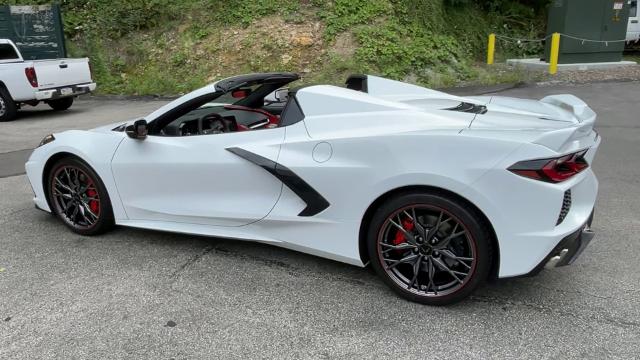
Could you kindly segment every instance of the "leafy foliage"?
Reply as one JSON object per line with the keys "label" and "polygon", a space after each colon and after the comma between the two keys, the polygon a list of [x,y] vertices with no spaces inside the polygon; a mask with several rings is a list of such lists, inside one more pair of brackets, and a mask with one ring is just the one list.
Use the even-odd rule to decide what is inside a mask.
{"label": "leafy foliage", "polygon": [[325,20],[326,26],[326,36],[332,38],[338,33],[349,29],[354,26],[371,23],[379,23],[381,18],[393,10],[392,5],[389,1],[383,0],[335,0],[333,3],[329,2],[323,4],[325,8],[321,13],[321,17]]}
{"label": "leafy foliage", "polygon": [[[102,93],[139,94],[172,94],[183,93],[218,78],[240,72],[285,70],[303,72],[306,81],[341,82],[348,73],[372,73],[434,86],[448,86],[463,81],[498,82],[489,70],[476,65],[484,56],[487,35],[492,32],[513,37],[534,38],[541,36],[544,13],[540,12],[547,0],[238,0],[61,0],[70,56],[90,56],[94,75]],[[539,45],[498,42],[498,54],[521,56],[538,53]],[[346,43],[347,51],[336,51],[338,41]],[[51,0],[30,0],[35,4],[46,4]],[[11,5],[22,0],[8,0]]]}
{"label": "leafy foliage", "polygon": [[452,36],[438,35],[425,30],[414,24],[404,25],[390,21],[383,26],[362,28],[356,32],[358,40],[361,45],[356,52],[356,60],[366,64],[369,70],[391,78],[402,79],[413,73],[424,82],[428,82],[428,75],[431,70],[442,71],[448,69],[462,75],[466,68],[458,43]]}

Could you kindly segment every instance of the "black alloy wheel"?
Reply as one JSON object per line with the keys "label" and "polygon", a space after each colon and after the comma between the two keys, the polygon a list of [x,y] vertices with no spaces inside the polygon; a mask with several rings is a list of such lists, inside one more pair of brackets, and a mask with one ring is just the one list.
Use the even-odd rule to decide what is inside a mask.
{"label": "black alloy wheel", "polygon": [[391,288],[406,299],[429,305],[446,305],[460,300],[469,295],[481,282],[487,278],[491,262],[491,254],[489,233],[477,213],[464,204],[445,195],[434,194],[406,193],[391,199],[381,206],[372,218],[368,239],[369,253],[372,265],[376,271]]}
{"label": "black alloy wheel", "polygon": [[104,186],[95,172],[87,165],[78,159],[72,158],[63,158],[54,165],[49,175],[49,202],[53,212],[70,228],[75,232],[84,235],[92,235],[104,232],[112,227],[114,222],[110,200]]}

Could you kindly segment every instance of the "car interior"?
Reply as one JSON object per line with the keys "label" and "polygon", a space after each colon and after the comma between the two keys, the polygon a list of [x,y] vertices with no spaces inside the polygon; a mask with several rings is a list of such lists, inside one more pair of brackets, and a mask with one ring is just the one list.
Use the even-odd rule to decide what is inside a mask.
{"label": "car interior", "polygon": [[281,115],[287,103],[287,96],[288,90],[281,90],[277,91],[281,96],[277,98],[272,95],[276,91],[270,83],[239,88],[224,94],[212,94],[211,98],[204,97],[184,106],[175,113],[169,121],[157,121],[163,125],[153,131],[155,135],[166,136],[182,136],[205,135],[244,131],[248,131],[273,128],[280,126]]}
{"label": "car interior", "polygon": [[[290,124],[303,116],[296,103],[295,96],[296,89],[280,88],[281,82],[267,83],[262,82],[252,85],[245,85],[223,93],[214,93],[193,100],[179,107],[163,118],[155,121],[156,127],[149,130],[149,135],[168,136],[174,137],[181,136],[208,135],[244,131],[249,131],[273,128]],[[352,75],[347,79],[346,87],[358,91],[367,91],[366,76],[360,75]],[[290,119],[283,121],[285,111]],[[289,102],[294,105],[288,106]]]}

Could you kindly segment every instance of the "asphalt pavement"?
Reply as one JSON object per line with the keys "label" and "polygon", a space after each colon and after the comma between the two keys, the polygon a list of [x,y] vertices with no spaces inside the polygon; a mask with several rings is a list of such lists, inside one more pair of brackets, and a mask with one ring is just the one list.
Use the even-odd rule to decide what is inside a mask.
{"label": "asphalt pavement", "polygon": [[593,167],[600,180],[600,191],[593,228],[598,235],[573,266],[544,271],[534,278],[505,280],[486,285],[468,300],[450,307],[427,307],[402,300],[389,290],[371,271],[262,244],[122,228],[96,238],[74,235],[52,216],[33,208],[32,192],[20,164],[45,134],[65,129],[88,128],[141,116],[165,103],[161,101],[81,99],[67,112],[52,112],[44,106],[24,111],[16,121],[0,124],[0,347],[0,359],[100,359],[125,358],[178,359],[243,358],[338,358],[494,359],[517,358],[548,359],[640,358],[640,82],[595,84],[529,87],[508,90],[495,94],[532,98],[568,92],[583,98],[599,115],[597,130],[604,138]]}

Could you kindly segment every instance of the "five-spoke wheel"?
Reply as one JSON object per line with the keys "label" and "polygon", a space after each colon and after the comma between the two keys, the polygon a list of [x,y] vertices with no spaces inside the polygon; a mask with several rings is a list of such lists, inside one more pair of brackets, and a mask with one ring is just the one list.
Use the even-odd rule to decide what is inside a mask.
{"label": "five-spoke wheel", "polygon": [[457,200],[438,194],[406,193],[391,199],[382,205],[373,216],[369,233],[369,253],[373,267],[393,289],[404,297],[413,301],[436,305],[451,303],[463,298],[476,287],[481,280],[486,278],[490,263],[490,252],[488,235],[476,213]]}

